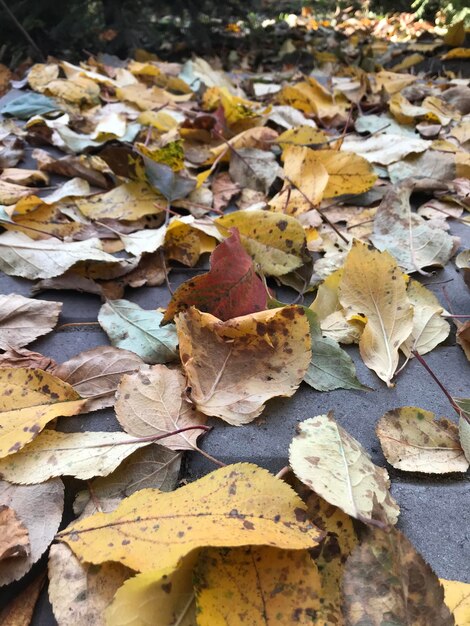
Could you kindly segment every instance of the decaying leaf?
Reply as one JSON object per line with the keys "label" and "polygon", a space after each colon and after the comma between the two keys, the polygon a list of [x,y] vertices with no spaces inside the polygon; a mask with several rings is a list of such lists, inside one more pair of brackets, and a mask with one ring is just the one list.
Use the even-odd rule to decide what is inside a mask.
{"label": "decaying leaf", "polygon": [[199,626],[211,626],[215,624],[234,626],[266,623],[275,626],[290,624],[310,625],[316,617],[321,606],[320,599],[320,579],[316,565],[307,550],[288,551],[269,546],[255,547],[250,546],[230,549],[205,549],[200,555],[195,573],[195,582],[197,619]]}
{"label": "decaying leaf", "polygon": [[377,524],[384,521],[393,524],[398,520],[399,508],[389,492],[388,471],[373,464],[363,447],[340,426],[336,423],[332,414],[325,415],[320,415],[300,423],[298,427],[298,433],[291,442],[289,453],[289,462],[296,476],[305,484],[328,502],[338,507],[353,517],[367,523]]}
{"label": "decaying leaf", "polygon": [[434,413],[415,407],[410,406],[386,412],[377,424],[376,431],[387,461],[396,468],[407,471],[417,471],[427,473],[436,473],[465,472],[469,466],[459,441],[459,435],[457,425],[445,418],[437,419]]}
{"label": "decaying leaf", "polygon": [[[116,396],[116,415],[119,422],[125,431],[135,437],[144,437],[156,435],[168,434],[184,427],[201,425],[205,423],[205,417],[198,412],[185,398],[186,380],[178,369],[170,369],[161,364],[151,367],[146,367],[133,374],[124,376],[118,388]],[[196,441],[203,431],[195,429],[170,436],[161,441],[162,445],[172,450],[193,450],[197,448]]]}
{"label": "decaying leaf", "polygon": [[379,626],[386,624],[395,624],[415,626],[454,626],[454,620],[444,602],[444,591],[432,569],[416,551],[410,542],[399,531],[392,529],[388,532],[378,529],[369,529],[367,535],[355,549],[346,564],[343,582],[344,613],[346,626],[357,626],[364,624]]}
{"label": "decaying leaf", "polygon": [[71,386],[50,374],[41,370],[22,368],[2,368],[0,372],[0,458],[4,457],[17,452],[36,437],[51,420],[60,416],[65,417],[75,415],[80,412],[85,403]]}
{"label": "decaying leaf", "polygon": [[98,321],[110,338],[112,344],[116,347],[131,351],[138,355],[145,363],[164,363],[177,359],[176,349],[177,345],[176,333],[174,327],[160,328],[163,316],[159,311],[145,310],[136,304],[125,300],[110,300],[101,307],[98,317]]}
{"label": "decaying leaf", "polygon": [[0,481],[0,502],[14,510],[21,521],[28,530],[30,546],[30,554],[24,557],[0,561],[0,587],[20,578],[30,570],[32,566],[42,555],[52,541],[61,521],[64,503],[64,487],[61,479],[53,479],[38,485],[28,486],[13,485],[4,481]]}
{"label": "decaying leaf", "polygon": [[232,229],[231,236],[218,245],[211,256],[209,273],[193,278],[180,285],[173,295],[163,318],[164,323],[171,321],[177,312],[193,306],[204,312],[208,312],[222,320],[226,320],[266,309],[267,292],[260,278],[256,275],[251,257],[246,253],[240,241],[240,237],[236,229]]}
{"label": "decaying leaf", "polygon": [[23,558],[28,556],[30,551],[29,540],[29,534],[27,529],[14,510],[6,505],[0,504],[0,561],[12,558]]}
{"label": "decaying leaf", "polygon": [[25,348],[9,349],[0,356],[0,368],[18,367],[39,369],[52,371],[58,364],[53,359],[45,356],[39,353],[31,351]]}
{"label": "decaying leaf", "polygon": [[230,229],[234,227],[238,229],[241,241],[247,252],[252,256],[254,261],[266,275],[279,276],[284,275],[301,266],[305,262],[303,257],[306,242],[304,229],[296,219],[290,216],[256,209],[238,211],[217,219],[216,224],[220,231],[227,236]]}
{"label": "decaying leaf", "polygon": [[206,415],[215,415],[234,425],[249,423],[261,413],[267,400],[276,396],[292,396],[304,377],[310,361],[310,340],[308,320],[302,307],[289,306],[242,317],[223,322],[209,314],[201,313],[193,308],[177,316],[176,321],[182,363],[191,389],[189,397],[198,409]]}
{"label": "decaying leaf", "polygon": [[405,280],[394,259],[389,253],[371,250],[363,243],[355,241],[345,263],[340,286],[340,302],[346,310],[349,318],[356,316],[366,317],[366,324],[359,343],[360,352],[365,364],[390,386],[399,360],[398,349],[411,333],[413,328],[413,311],[406,294]]}
{"label": "decaying leaf", "polygon": [[62,307],[62,303],[31,299],[15,294],[0,295],[0,349],[18,348],[26,345],[38,337],[51,331],[56,324]]}
{"label": "decaying leaf", "polygon": [[69,547],[64,544],[56,544],[51,547],[48,564],[49,584],[48,592],[54,615],[59,626],[68,626],[72,617],[75,624],[81,624],[88,626],[105,626],[104,612],[112,600],[114,594],[128,577],[132,574],[131,570],[118,563],[105,563],[97,565],[83,564],[76,559]]}
{"label": "decaying leaf", "polygon": [[133,352],[110,346],[103,346],[82,352],[54,368],[52,373],[72,386],[82,398],[87,398],[85,410],[90,411],[99,409],[113,405],[116,390],[123,375],[136,371],[143,365],[142,359]]}
{"label": "decaying leaf", "polygon": [[318,529],[306,521],[302,502],[289,486],[263,469],[251,464],[235,464],[219,469],[193,483],[166,494],[150,489],[141,490],[128,498],[111,514],[99,513],[73,524],[59,534],[58,539],[68,544],[80,560],[95,564],[110,561],[118,561],[141,572],[156,569],[175,568],[184,556],[201,547],[233,547],[247,545],[270,545],[284,549],[307,549],[315,546],[320,536]]}

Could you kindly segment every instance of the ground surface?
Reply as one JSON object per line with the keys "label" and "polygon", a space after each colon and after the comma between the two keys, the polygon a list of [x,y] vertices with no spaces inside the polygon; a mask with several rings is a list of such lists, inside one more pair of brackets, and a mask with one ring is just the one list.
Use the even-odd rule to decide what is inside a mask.
{"label": "ground surface", "polygon": [[[339,423],[365,447],[376,464],[387,467],[392,480],[392,493],[402,510],[398,524],[440,577],[470,582],[470,546],[468,524],[468,506],[470,491],[469,478],[458,474],[436,479],[417,474],[406,474],[387,466],[374,431],[377,420],[388,410],[408,405],[415,405],[452,418],[452,411],[445,397],[418,362],[412,361],[398,377],[396,387],[388,390],[363,363],[355,346],[349,350],[356,364],[359,379],[374,390],[369,392],[339,390],[319,393],[304,383],[292,398],[269,401],[261,418],[241,428],[232,427],[219,420],[213,420],[218,426],[202,440],[201,447],[226,463],[249,461],[275,471],[286,465],[288,447],[298,421],[333,410]],[[98,325],[59,329],[27,347],[61,362],[82,351],[109,343],[106,335]],[[470,365],[452,333],[446,342],[425,356],[427,361],[453,395],[468,397]],[[422,280],[455,315],[470,312],[470,293],[451,261],[446,268]],[[68,291],[41,292],[40,298],[64,302],[58,325],[74,322],[95,322],[101,303],[99,297]],[[127,290],[125,297],[146,309],[165,306],[169,299],[168,289],[164,286]],[[214,465],[197,453],[189,453],[181,478],[192,480],[214,469]],[[113,408],[90,414],[87,418],[86,430],[117,430]],[[0,273],[0,294],[15,293],[30,296],[30,281],[12,278]],[[45,590],[36,608],[33,625],[48,626],[55,623]],[[20,583],[0,590],[0,607],[33,578],[40,564],[36,566]],[[457,225],[451,232],[461,237],[463,248],[470,248],[470,230],[466,225]],[[63,527],[72,519],[71,509],[74,484],[69,481]],[[83,417],[67,418],[67,430],[74,431],[83,428]],[[175,287],[189,277],[184,270],[171,272],[171,283]],[[296,293],[284,291],[284,301],[294,301]],[[1,104],[14,94],[0,100]]]}

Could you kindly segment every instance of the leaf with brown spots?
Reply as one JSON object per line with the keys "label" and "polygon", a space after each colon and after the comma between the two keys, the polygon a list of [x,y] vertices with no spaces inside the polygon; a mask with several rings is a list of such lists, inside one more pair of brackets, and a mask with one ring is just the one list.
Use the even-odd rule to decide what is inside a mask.
{"label": "leaf with brown spots", "polygon": [[469,465],[459,441],[459,433],[458,426],[446,418],[436,419],[435,413],[413,406],[408,406],[393,410],[384,414],[377,424],[376,431],[386,459],[392,466],[405,471],[414,471],[441,474],[455,472],[466,472]]}
{"label": "leaf with brown spots", "polygon": [[28,531],[13,509],[3,504],[0,507],[0,560],[11,558],[19,558],[28,556],[29,552],[29,536]]}
{"label": "leaf with brown spots", "polygon": [[[123,429],[133,437],[142,437],[164,435],[185,427],[202,425],[207,420],[187,400],[185,396],[186,381],[180,370],[170,369],[163,365],[157,365],[152,367],[145,367],[133,374],[124,376],[117,390],[115,410],[117,418]],[[160,441],[162,445],[172,450],[197,450],[196,440],[204,431],[195,429],[166,437]]]}
{"label": "leaf with brown spots", "polygon": [[265,470],[254,465],[241,463],[227,466],[173,492],[165,493],[150,489],[141,490],[124,500],[112,514],[99,513],[73,524],[59,534],[58,539],[67,543],[80,560],[96,564],[108,561],[117,561],[138,571],[148,571],[154,569],[176,568],[182,559],[193,550],[203,547],[234,547],[248,545],[268,545],[282,549],[299,550],[315,547],[320,537],[320,531],[306,520],[304,504],[288,485]]}
{"label": "leaf with brown spots", "polygon": [[211,256],[209,272],[191,279],[180,285],[173,295],[164,315],[162,324],[170,322],[178,312],[193,305],[201,311],[210,313],[223,321],[236,317],[266,309],[267,293],[262,281],[255,273],[252,260],[241,244],[239,232],[233,227],[230,236],[217,246]]}
{"label": "leaf with brown spots", "polygon": [[302,225],[292,216],[256,209],[258,210],[243,210],[234,212],[217,219],[216,224],[222,234],[228,236],[231,228],[236,227],[239,232],[242,245],[265,274],[275,276],[282,276],[302,266],[309,257],[305,257],[306,237]]}
{"label": "leaf with brown spots", "polygon": [[397,523],[399,507],[389,493],[389,479],[386,470],[373,464],[363,447],[336,422],[331,411],[328,415],[320,415],[301,422],[298,426],[298,433],[291,442],[289,453],[289,461],[294,472],[300,480],[328,502],[338,507],[349,515],[366,523],[380,523],[384,520],[391,524]]}
{"label": "leaf with brown spots", "polygon": [[193,308],[177,316],[176,320],[181,358],[190,389],[189,398],[203,414],[217,416],[234,425],[247,424],[261,413],[267,400],[277,396],[290,396],[294,394],[306,373],[311,358],[309,324],[303,308],[298,306],[289,306],[240,317],[223,322],[209,314],[200,312]]}
{"label": "leaf with brown spots", "polygon": [[71,386],[47,372],[35,369],[19,368],[1,368],[0,373],[0,459],[18,451],[35,438],[51,420],[57,417],[65,417],[78,414],[86,403]]}
{"label": "leaf with brown spots", "polygon": [[197,621],[199,626],[245,626],[264,623],[273,626],[283,626],[290,624],[305,626],[317,623],[318,614],[320,607],[321,582],[316,564],[306,550],[282,550],[269,546],[254,547],[250,546],[230,549],[207,549],[202,551],[195,572],[195,581]]}
{"label": "leaf with brown spots", "polygon": [[31,299],[15,294],[0,295],[0,349],[18,348],[26,345],[42,335],[46,334],[52,330],[56,324],[62,307],[62,303]]}
{"label": "leaf with brown spots", "polygon": [[449,610],[444,603],[444,591],[433,571],[402,533],[394,529],[387,532],[380,529],[369,529],[367,535],[355,549],[346,564],[343,582],[344,613],[346,626],[383,626],[389,624],[404,626],[454,626],[454,620]]}
{"label": "leaf with brown spots", "polygon": [[0,561],[0,587],[24,576],[39,559],[49,546],[52,541],[61,521],[64,504],[64,487],[61,479],[53,479],[38,485],[26,486],[13,485],[4,481],[0,481],[0,502],[14,510],[18,518],[27,529],[29,536],[30,550],[27,556]]}

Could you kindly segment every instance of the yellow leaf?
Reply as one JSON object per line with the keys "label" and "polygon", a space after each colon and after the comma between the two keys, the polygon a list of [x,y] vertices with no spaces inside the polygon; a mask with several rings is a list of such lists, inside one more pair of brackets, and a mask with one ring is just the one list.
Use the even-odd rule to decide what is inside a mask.
{"label": "yellow leaf", "polygon": [[263,210],[241,210],[226,215],[216,220],[216,224],[222,234],[228,237],[230,228],[234,227],[238,229],[243,246],[261,268],[264,273],[274,276],[282,276],[303,265],[306,242],[305,232],[301,224],[293,217]]}
{"label": "yellow leaf", "polygon": [[373,92],[377,93],[383,90],[388,94],[391,95],[398,93],[403,89],[417,80],[417,76],[393,72],[384,70],[372,75],[373,87]]}
{"label": "yellow leaf", "polygon": [[414,53],[406,57],[399,63],[390,68],[392,72],[399,72],[403,70],[407,69],[419,63],[425,59],[424,55],[418,53]]}
{"label": "yellow leaf", "polygon": [[224,550],[218,549],[207,549],[201,553],[195,573],[195,586],[197,606],[197,626],[240,626],[266,624],[273,626],[283,626],[294,624],[305,626],[313,624],[321,605],[319,595],[321,590],[319,574],[315,563],[308,552],[304,550],[292,551],[280,550],[269,546],[251,547]]}
{"label": "yellow leaf", "polygon": [[203,251],[201,247],[202,240],[206,241],[203,233],[199,230],[175,218],[169,225],[165,235],[164,248],[167,258],[175,260],[189,267],[194,267]]}
{"label": "yellow leaf", "polygon": [[465,24],[465,20],[460,21],[450,25],[443,39],[446,45],[455,46],[460,46],[464,43],[466,35]]}
{"label": "yellow leaf", "polygon": [[470,155],[465,152],[458,152],[455,156],[456,172],[456,176],[460,178],[470,178]]}
{"label": "yellow leaf", "polygon": [[309,325],[302,307],[290,306],[231,319],[224,323],[209,314],[200,312],[193,308],[177,316],[176,320],[181,358],[191,390],[190,398],[198,409],[206,415],[215,415],[234,425],[249,423],[263,411],[265,402],[272,397],[293,395],[301,382],[309,365],[311,355]]}
{"label": "yellow leaf", "polygon": [[303,145],[308,146],[322,144],[328,141],[328,135],[323,131],[311,126],[298,126],[287,130],[278,137],[277,142],[283,150],[290,145]]}
{"label": "yellow leaf", "polygon": [[369,190],[373,185],[377,178],[370,163],[365,158],[350,152],[339,152],[335,150],[328,149],[315,151],[315,159],[323,165],[328,173],[329,177],[323,196],[326,198],[330,198],[345,194],[358,194]]}
{"label": "yellow leaf", "polygon": [[30,88],[43,94],[47,85],[53,80],[57,79],[59,75],[59,65],[50,63],[52,64],[36,64],[31,67],[28,73],[28,81]]}
{"label": "yellow leaf", "polygon": [[1,368],[0,373],[0,459],[18,451],[35,438],[52,419],[61,416],[69,416],[76,415],[86,403],[70,385],[44,371],[25,368]]}
{"label": "yellow leaf", "polygon": [[116,96],[118,99],[136,104],[141,110],[145,111],[171,104],[173,102],[184,102],[192,99],[192,93],[177,96],[155,86],[148,88],[143,83],[138,83],[125,86],[116,89]]}
{"label": "yellow leaf", "polygon": [[338,269],[325,278],[323,282],[318,286],[317,293],[315,300],[311,303],[310,307],[316,314],[320,322],[333,313],[341,309],[341,305],[339,301],[339,288],[343,273],[343,269]]}
{"label": "yellow leaf", "polygon": [[211,165],[215,160],[220,158],[221,162],[229,162],[233,150],[239,150],[243,148],[254,148],[262,150],[270,150],[272,143],[278,138],[278,133],[270,128],[261,126],[248,129],[241,132],[227,142],[224,142],[210,150],[210,157],[204,163],[204,165]]}
{"label": "yellow leaf", "polygon": [[386,382],[388,386],[393,386],[391,380],[397,367],[399,358],[398,349],[411,333],[413,328],[413,311],[406,293],[406,286],[404,278],[394,258],[389,253],[370,250],[366,244],[355,241],[345,263],[340,288],[340,302],[347,311],[348,317],[355,315],[366,316],[367,322],[359,343],[360,352],[366,366],[375,371],[380,378]]}
{"label": "yellow leaf", "polygon": [[470,140],[470,121],[462,121],[451,130],[450,134],[458,140],[461,146]]}
{"label": "yellow leaf", "polygon": [[34,194],[35,190],[24,186],[8,182],[4,180],[0,180],[0,205],[12,205],[21,199]]}
{"label": "yellow leaf", "polygon": [[445,603],[454,615],[456,626],[470,626],[470,584],[463,582],[443,579],[439,579],[444,588],[444,599]]}
{"label": "yellow leaf", "polygon": [[92,106],[99,103],[100,87],[95,82],[86,77],[78,76],[72,80],[58,79],[49,82],[43,91],[45,94],[60,98],[73,104]]}
{"label": "yellow leaf", "polygon": [[165,493],[150,489],[140,490],[124,500],[114,512],[96,514],[74,523],[58,535],[58,540],[66,542],[80,560],[96,564],[115,560],[137,571],[148,571],[154,569],[176,568],[184,556],[201,547],[234,547],[248,545],[269,545],[288,550],[308,549],[316,546],[322,533],[306,519],[304,506],[301,500],[286,483],[272,475],[266,470],[251,464],[240,463],[227,466],[173,492]]}
{"label": "yellow leaf", "polygon": [[443,100],[439,98],[432,96],[425,98],[420,106],[412,105],[402,94],[398,93],[391,97],[389,104],[390,111],[397,121],[403,124],[411,124],[417,121],[424,121],[446,125],[452,120],[459,120],[461,116],[457,111]]}
{"label": "yellow leaf", "polygon": [[345,112],[350,105],[345,97],[341,94],[335,96],[313,78],[310,77],[294,85],[286,85],[281,91],[278,97],[281,104],[290,105],[303,112],[309,114],[313,114],[323,120],[331,120],[336,116],[344,115]]}
{"label": "yellow leaf", "polygon": [[144,183],[134,182],[130,182],[119,186],[106,193],[97,194],[88,198],[80,198],[75,201],[78,208],[85,216],[95,220],[107,219],[136,220],[147,215],[159,213],[162,210],[155,205],[160,204],[165,205],[165,200]]}
{"label": "yellow leaf", "polygon": [[176,119],[169,114],[164,111],[156,111],[146,110],[141,113],[136,121],[143,125],[153,126],[153,127],[162,132],[166,132],[178,127]]}
{"label": "yellow leaf", "polygon": [[457,59],[455,58],[462,59],[466,59],[470,58],[470,49],[466,48],[458,47],[460,48],[455,48],[442,55],[441,58],[442,60]]}
{"label": "yellow leaf", "polygon": [[139,573],[127,581],[117,590],[113,601],[106,611],[106,625],[111,626],[175,626],[196,626],[195,601],[195,596],[193,588],[193,569],[197,559],[198,551],[194,551],[183,559],[182,563],[176,570],[170,569]]}

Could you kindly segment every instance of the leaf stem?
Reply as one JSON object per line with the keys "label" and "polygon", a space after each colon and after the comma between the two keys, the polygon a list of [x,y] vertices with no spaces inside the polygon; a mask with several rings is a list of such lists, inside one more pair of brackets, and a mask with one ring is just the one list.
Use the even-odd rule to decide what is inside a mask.
{"label": "leaf stem", "polygon": [[82,446],[85,448],[97,448],[122,445],[131,445],[136,443],[155,442],[181,433],[186,431],[198,429],[202,430],[205,432],[211,431],[212,427],[201,425],[192,425],[194,426],[189,426],[165,433],[161,435],[152,435],[134,438],[128,440],[109,443],[104,443],[86,446]]}
{"label": "leaf stem", "polygon": [[198,452],[203,456],[214,463],[215,464],[221,467],[225,467],[228,465],[227,464],[219,460],[211,455],[205,451],[194,445],[193,450],[197,452]]}
{"label": "leaf stem", "polygon": [[452,407],[456,412],[461,417],[462,412],[455,403],[453,397],[434,372],[420,354],[416,350],[412,350],[412,353],[420,363],[426,370],[445,395]]}

